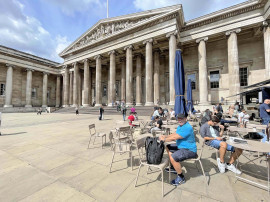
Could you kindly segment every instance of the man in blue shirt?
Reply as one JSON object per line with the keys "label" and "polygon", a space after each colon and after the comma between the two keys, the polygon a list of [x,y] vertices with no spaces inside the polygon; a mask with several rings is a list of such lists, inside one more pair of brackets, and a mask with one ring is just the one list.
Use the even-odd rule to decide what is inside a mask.
{"label": "man in blue shirt", "polygon": [[[185,178],[182,172],[182,170],[180,162],[184,160],[197,157],[197,150],[195,138],[192,126],[187,122],[187,117],[183,114],[178,114],[177,117],[179,125],[176,131],[176,133],[174,133],[166,137],[165,135],[160,136],[160,140],[167,142],[176,141],[176,144],[173,144],[167,145],[166,150],[169,155],[170,161],[173,167],[172,169],[171,167],[171,172],[175,173],[177,174],[177,178],[173,180],[172,181],[171,183],[176,186],[185,183]],[[167,173],[170,170],[166,168]]]}
{"label": "man in blue shirt", "polygon": [[261,104],[259,109],[260,111],[260,116],[262,120],[262,124],[264,125],[268,125],[270,120],[270,109],[269,105],[270,103],[270,99],[265,99],[263,104]]}

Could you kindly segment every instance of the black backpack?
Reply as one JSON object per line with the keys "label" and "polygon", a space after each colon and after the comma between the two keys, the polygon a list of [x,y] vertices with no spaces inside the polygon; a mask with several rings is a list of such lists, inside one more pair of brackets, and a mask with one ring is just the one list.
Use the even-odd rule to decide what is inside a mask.
{"label": "black backpack", "polygon": [[165,149],[164,142],[162,141],[158,142],[158,138],[156,137],[147,137],[145,143],[146,157],[148,165],[149,164],[153,164],[157,165],[161,163],[163,157],[164,149]]}

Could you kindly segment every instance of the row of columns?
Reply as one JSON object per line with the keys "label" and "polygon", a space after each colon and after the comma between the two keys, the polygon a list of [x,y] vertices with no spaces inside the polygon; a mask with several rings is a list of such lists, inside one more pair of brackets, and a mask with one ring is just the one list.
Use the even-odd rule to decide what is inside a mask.
{"label": "row of columns", "polygon": [[[153,39],[151,38],[142,42],[146,47],[145,57],[146,79],[146,106],[151,106],[157,103],[160,98],[159,76],[160,60],[159,62],[160,52],[157,50],[153,50]],[[133,45],[125,46],[126,55],[125,59],[121,59],[122,64],[121,69],[121,99],[126,100],[126,104],[130,106],[133,105]],[[112,106],[112,101],[115,101],[116,85],[116,51],[112,49],[108,54],[110,58],[108,85],[108,106]],[[173,32],[167,35],[169,38],[169,54],[170,90],[170,104],[174,104],[174,65],[176,45],[176,36],[177,32]],[[142,58],[141,54],[135,55],[136,63],[136,106],[142,106],[142,88],[141,84],[142,68]],[[101,73],[101,62],[102,56],[98,55],[94,57],[96,64],[96,106],[101,106],[102,102]],[[91,83],[89,77],[89,61],[87,58],[84,62],[84,97],[83,106],[89,106],[90,98],[90,85]],[[64,107],[69,106],[68,99],[68,93],[71,97],[71,82],[72,78],[70,78],[70,88],[68,83],[69,69],[66,65],[64,76]],[[78,106],[78,89],[77,85],[78,71],[78,66],[76,62],[74,65],[73,86],[73,105]],[[153,67],[153,53],[154,51],[154,68]],[[153,85],[153,79],[154,81],[154,88]],[[154,73],[154,79],[153,76],[153,71]],[[69,87],[70,91],[68,92]]]}
{"label": "row of columns", "polygon": [[[229,94],[232,95],[239,94],[240,92],[240,88],[239,67],[238,55],[237,34],[242,30],[240,29],[234,29],[236,30],[231,30],[227,32],[226,31],[226,36],[228,36],[227,44],[228,48],[228,62],[229,82]],[[198,46],[199,71],[199,85],[200,105],[207,105],[209,104],[208,97],[208,75],[206,59],[206,41],[208,40],[208,36],[207,37],[196,40],[196,43],[200,44]],[[235,99],[239,100],[238,98]]]}
{"label": "row of columns", "polygon": [[[13,107],[12,103],[13,85],[13,72],[14,66],[10,65],[11,64],[6,64],[7,70],[6,82],[5,97],[5,102],[4,107],[8,108],[9,107]],[[33,70],[31,69],[27,69],[26,92],[26,103],[25,107],[32,107],[32,74]],[[47,107],[47,99],[48,79],[48,73],[43,73],[43,86],[42,103],[42,107]],[[56,107],[60,107],[60,93],[61,83],[60,76],[57,76],[56,85]]]}

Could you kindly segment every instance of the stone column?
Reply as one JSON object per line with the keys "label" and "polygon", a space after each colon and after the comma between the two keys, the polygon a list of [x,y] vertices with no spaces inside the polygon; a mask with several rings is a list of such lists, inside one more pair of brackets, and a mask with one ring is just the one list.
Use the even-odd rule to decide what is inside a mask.
{"label": "stone column", "polygon": [[64,102],[63,107],[68,107],[69,105],[69,70],[68,66],[63,67],[65,68],[64,79],[64,83],[63,81],[64,85]]}
{"label": "stone column", "polygon": [[269,23],[266,21],[264,21],[262,27],[263,25],[264,33],[264,48],[265,64],[265,80],[270,79],[270,30]]}
{"label": "stone column", "polygon": [[27,75],[26,90],[26,103],[25,107],[32,107],[32,74],[33,70],[31,69],[27,69]]}
{"label": "stone column", "polygon": [[60,107],[60,99],[61,89],[60,91],[61,85],[61,80],[60,75],[57,75],[56,86],[56,103],[55,107]]}
{"label": "stone column", "polygon": [[[228,61],[229,81],[229,95],[235,95],[240,93],[240,85],[239,70],[238,53],[237,34],[238,33],[242,30],[240,29],[241,28],[237,29],[226,32],[226,35],[229,36],[228,41]],[[230,102],[234,104],[235,100],[240,101],[240,97],[238,96],[234,97],[230,97]]]}
{"label": "stone column", "polygon": [[124,100],[125,102],[126,98],[126,62],[125,58],[122,58],[120,59],[121,63],[121,100]]}
{"label": "stone column", "polygon": [[89,67],[89,103],[91,107],[92,105],[92,68]]}
{"label": "stone column", "polygon": [[78,88],[79,80],[78,75],[79,77],[78,73],[79,75],[78,67],[78,63],[76,62],[74,63],[73,64],[74,69],[73,80],[73,107],[77,107],[79,103]]}
{"label": "stone column", "polygon": [[142,106],[142,69],[141,71],[142,67],[142,55],[140,54],[139,53],[136,57],[136,106]]}
{"label": "stone column", "polygon": [[112,100],[115,104],[116,92],[116,86],[115,82],[116,72],[116,66],[115,55],[116,55],[114,50],[110,52],[109,51],[110,61],[110,80],[109,80],[110,82],[109,87],[110,85],[109,92],[108,96],[110,101],[108,104],[108,106],[112,106]]}
{"label": "stone column", "polygon": [[146,82],[146,101],[145,106],[153,106],[153,85],[153,58],[152,47],[153,39],[151,39],[144,41],[143,44],[146,44],[146,49],[145,64],[146,74],[145,78]]}
{"label": "stone column", "polygon": [[48,83],[48,73],[43,72],[43,86],[42,101],[42,107],[46,107],[48,106],[47,103],[47,99]]}
{"label": "stone column", "polygon": [[11,107],[13,107],[12,102],[12,98],[13,82],[13,66],[12,66],[8,64],[6,64],[7,68],[6,84],[5,95],[5,103],[4,107],[6,108]]}
{"label": "stone column", "polygon": [[207,86],[208,80],[208,74],[206,60],[206,42],[208,39],[208,37],[204,37],[206,38],[203,38],[196,40],[196,43],[199,43],[198,48],[199,67],[199,93],[200,105],[209,105],[208,98],[208,84]]}
{"label": "stone column", "polygon": [[176,45],[176,37],[177,31],[175,31],[173,32],[168,34],[165,36],[169,38],[169,78],[170,96],[170,100],[169,105],[174,105],[175,101],[175,95],[174,78],[175,59]]}
{"label": "stone column", "polygon": [[133,77],[133,67],[132,52],[133,46],[131,45],[128,46],[123,49],[126,50],[126,105],[128,106],[132,106],[133,104],[133,95],[132,87]]}
{"label": "stone column", "polygon": [[78,106],[82,106],[82,82],[83,84],[82,80],[82,76],[79,66],[78,69],[78,85],[77,83],[78,89]]}
{"label": "stone column", "polygon": [[102,99],[101,84],[101,75],[102,77],[101,72],[101,55],[97,55],[96,57],[95,55],[96,65],[96,102],[95,106],[101,106],[102,104]]}
{"label": "stone column", "polygon": [[89,65],[89,61],[90,60],[86,59],[84,61],[84,97],[83,106],[85,107],[89,107],[90,105],[90,98],[89,100],[90,94],[90,80]]}
{"label": "stone column", "polygon": [[73,102],[73,72],[70,72],[69,77],[69,87],[70,85],[69,90],[69,105],[72,106]]}
{"label": "stone column", "polygon": [[159,74],[160,70],[160,51],[161,50],[157,49],[154,52],[154,104],[157,105],[159,100],[159,104],[160,102],[160,72]]}

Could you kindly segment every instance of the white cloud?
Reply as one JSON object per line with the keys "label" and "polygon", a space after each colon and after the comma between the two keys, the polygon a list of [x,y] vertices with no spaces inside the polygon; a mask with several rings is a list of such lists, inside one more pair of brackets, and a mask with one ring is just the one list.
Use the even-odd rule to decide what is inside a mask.
{"label": "white cloud", "polygon": [[98,9],[106,7],[106,4],[103,3],[98,0],[79,0],[81,1],[75,0],[42,0],[45,1],[60,7],[61,11],[67,15],[72,16],[75,14],[73,13],[80,12],[80,13],[89,12],[93,7],[96,9]]}
{"label": "white cloud", "polygon": [[24,5],[15,0],[9,1],[0,1],[0,44],[5,46],[29,53],[55,61],[60,62],[64,61],[57,55],[65,46],[71,43],[66,37],[60,36],[53,37],[42,25],[38,19],[28,16],[26,16],[23,12]]}
{"label": "white cloud", "polygon": [[184,12],[185,19],[188,20],[196,18],[201,16],[230,6],[246,1],[247,0],[225,0],[227,1],[221,0],[153,0],[133,0],[133,3],[136,9],[141,10],[147,10],[164,7],[177,4],[182,4]]}
{"label": "white cloud", "polygon": [[164,7],[172,5],[180,4],[181,3],[180,0],[153,0],[155,1],[151,0],[134,0],[133,3],[136,9],[143,10],[148,10],[158,8]]}

